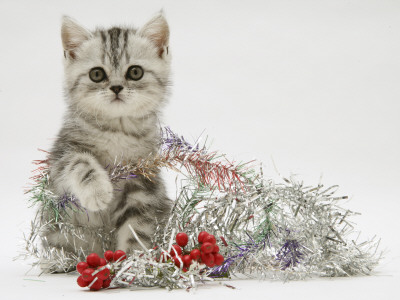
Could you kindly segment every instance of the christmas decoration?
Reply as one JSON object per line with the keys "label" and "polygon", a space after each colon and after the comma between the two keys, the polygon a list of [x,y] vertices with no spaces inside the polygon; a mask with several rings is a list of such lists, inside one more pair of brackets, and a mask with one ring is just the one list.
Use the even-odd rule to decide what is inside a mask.
{"label": "christmas decoration", "polygon": [[[176,235],[176,240],[179,245],[172,245],[172,249],[170,254],[176,266],[179,267],[183,266],[187,268],[191,266],[193,262],[198,262],[200,264],[204,264],[209,267],[212,267],[216,265],[221,265],[224,259],[222,255],[219,252],[219,248],[216,244],[216,240],[214,236],[206,232],[201,233],[198,235],[204,237],[197,247],[197,248],[189,250],[180,248],[186,246],[188,242],[188,237],[186,233],[182,232]],[[186,268],[185,272],[188,270]]]}
{"label": "christmas decoration", "polygon": [[97,253],[92,253],[88,255],[85,262],[80,262],[76,265],[76,270],[82,275],[77,278],[77,284],[81,287],[87,287],[94,291],[100,290],[102,288],[107,288],[110,286],[111,280],[114,275],[115,270],[118,269],[119,262],[126,259],[126,254],[123,250],[118,250],[113,253],[110,249],[104,253],[104,258],[100,258]]}
{"label": "christmas decoration", "polygon": [[183,247],[187,245],[188,241],[188,237],[186,233],[182,232],[176,235],[176,241],[179,246]]}
{"label": "christmas decoration", "polygon": [[[87,213],[73,195],[55,196],[48,187],[49,177],[48,160],[38,161],[34,184],[29,191],[32,204],[38,207],[38,212],[32,223],[31,233],[26,237],[26,256],[37,258],[34,265],[39,265],[47,272],[78,270],[81,275],[77,281],[78,285],[97,290],[107,286],[114,287],[164,287],[168,289],[183,288],[195,288],[198,282],[205,282],[242,274],[252,278],[289,280],[302,279],[313,276],[351,276],[361,274],[370,274],[380,258],[378,251],[379,240],[374,239],[360,242],[351,217],[358,214],[340,206],[347,197],[334,195],[338,186],[325,187],[321,184],[308,187],[294,177],[285,178],[279,183],[264,178],[262,168],[257,169],[254,161],[240,164],[232,162],[216,152],[210,152],[198,141],[193,145],[165,127],[160,144],[160,152],[134,163],[117,163],[105,167],[109,174],[111,182],[116,183],[122,180],[134,180],[140,175],[152,180],[160,168],[167,168],[181,173],[183,177],[172,212],[166,224],[158,226],[152,241],[153,248],[136,250],[128,254],[110,250],[115,233],[105,228],[93,232],[86,228],[76,228],[69,223],[68,209],[83,214]],[[73,252],[52,248],[40,234],[44,230],[55,226],[60,230],[84,241],[88,235],[97,239],[104,251],[104,259],[92,254],[89,249],[75,248]],[[142,245],[134,229],[130,227],[133,237]],[[105,276],[103,270],[111,270],[113,278]]]}

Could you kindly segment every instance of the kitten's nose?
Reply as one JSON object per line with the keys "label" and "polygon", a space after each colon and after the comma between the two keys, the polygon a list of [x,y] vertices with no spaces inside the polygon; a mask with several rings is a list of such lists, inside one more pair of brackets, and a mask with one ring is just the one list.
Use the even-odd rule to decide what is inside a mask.
{"label": "kitten's nose", "polygon": [[117,86],[112,86],[111,85],[110,90],[112,90],[117,96],[118,94],[123,88],[124,87],[119,85]]}

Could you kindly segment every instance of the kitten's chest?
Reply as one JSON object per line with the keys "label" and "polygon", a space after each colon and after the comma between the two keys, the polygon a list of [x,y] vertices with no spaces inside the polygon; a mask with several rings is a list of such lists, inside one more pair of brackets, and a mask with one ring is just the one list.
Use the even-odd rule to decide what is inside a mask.
{"label": "kitten's chest", "polygon": [[105,165],[112,164],[115,162],[119,163],[124,160],[127,161],[136,161],[140,158],[143,158],[155,151],[154,143],[151,139],[144,137],[138,137],[118,132],[104,132],[96,138],[95,145],[95,152],[100,162]]}

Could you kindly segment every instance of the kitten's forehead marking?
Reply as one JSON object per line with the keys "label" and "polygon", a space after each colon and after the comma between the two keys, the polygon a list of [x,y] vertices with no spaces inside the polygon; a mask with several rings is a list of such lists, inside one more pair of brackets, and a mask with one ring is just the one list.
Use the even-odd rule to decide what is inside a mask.
{"label": "kitten's forehead marking", "polygon": [[113,27],[115,28],[111,28],[108,32],[110,39],[110,48],[111,58],[111,62],[115,69],[116,68],[117,68],[119,64],[120,54],[123,51],[120,51],[119,43],[119,39],[121,31],[121,29],[119,28]]}
{"label": "kitten's forehead marking", "polygon": [[119,67],[120,61],[124,54],[126,60],[129,62],[130,56],[127,50],[128,41],[129,33],[130,29],[122,29],[118,27],[114,27],[106,31],[100,29],[100,34],[102,42],[102,48],[103,52],[102,59],[102,63],[105,64],[107,58],[112,66],[116,69]]}

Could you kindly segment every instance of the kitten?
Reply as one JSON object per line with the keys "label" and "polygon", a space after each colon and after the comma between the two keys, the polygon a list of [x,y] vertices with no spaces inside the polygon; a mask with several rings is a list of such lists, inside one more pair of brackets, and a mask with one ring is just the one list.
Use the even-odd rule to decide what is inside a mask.
{"label": "kitten", "polygon": [[55,229],[45,233],[48,245],[71,253],[79,247],[102,254],[101,242],[92,237],[103,228],[114,230],[116,238],[114,247],[128,252],[141,247],[128,228],[128,223],[132,226],[143,243],[149,248],[156,224],[168,216],[172,202],[167,198],[164,185],[159,175],[151,181],[140,176],[129,180],[121,180],[116,186],[111,183],[105,167],[121,160],[136,162],[140,159],[157,152],[159,139],[158,115],[166,97],[170,72],[170,56],[168,52],[169,28],[163,15],[159,14],[138,30],[127,28],[114,27],[107,30],[100,29],[90,32],[68,17],[64,17],[61,31],[65,60],[65,87],[68,110],[61,130],[50,153],[50,187],[58,195],[70,194],[75,196],[87,212],[69,211],[70,222],[75,226],[89,229],[84,241],[80,240]]}

